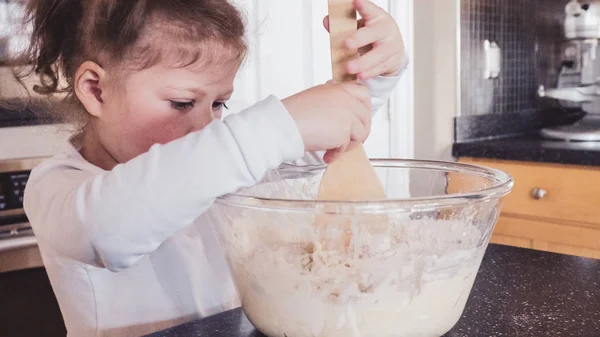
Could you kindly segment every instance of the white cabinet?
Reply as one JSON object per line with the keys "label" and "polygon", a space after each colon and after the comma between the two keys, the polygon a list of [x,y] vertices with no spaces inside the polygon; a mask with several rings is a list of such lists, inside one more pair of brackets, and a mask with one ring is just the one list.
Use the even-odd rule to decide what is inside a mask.
{"label": "white cabinet", "polygon": [[[250,48],[248,58],[238,76],[236,83],[236,91],[230,103],[232,112],[236,112],[271,94],[283,98],[312,86],[323,83],[331,78],[329,36],[323,27],[322,20],[327,14],[327,0],[235,0],[243,9],[248,22],[249,42]],[[391,102],[379,111],[373,123],[372,134],[366,145],[367,151],[371,157],[412,157],[412,67],[410,67]],[[390,11],[396,18],[403,32],[408,51],[412,50],[412,0],[379,0],[374,2]]]}

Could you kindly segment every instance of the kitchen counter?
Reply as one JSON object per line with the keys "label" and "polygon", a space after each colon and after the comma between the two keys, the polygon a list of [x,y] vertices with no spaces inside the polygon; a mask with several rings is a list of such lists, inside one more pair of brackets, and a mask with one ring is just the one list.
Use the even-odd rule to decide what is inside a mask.
{"label": "kitchen counter", "polygon": [[[490,245],[487,251],[462,318],[456,326],[446,337],[513,336],[528,337],[551,336],[595,337],[600,336],[600,260],[596,260],[496,245]],[[240,309],[227,312],[189,323],[151,335],[151,337],[181,337],[185,336],[208,337],[262,337],[247,320]]]}
{"label": "kitchen counter", "polygon": [[576,165],[587,165],[596,166],[600,165],[600,142],[572,142],[549,140],[543,139],[539,136],[535,135],[530,135],[511,138],[484,140],[455,143],[453,146],[453,157],[460,157],[485,158],[504,160],[554,163]]}

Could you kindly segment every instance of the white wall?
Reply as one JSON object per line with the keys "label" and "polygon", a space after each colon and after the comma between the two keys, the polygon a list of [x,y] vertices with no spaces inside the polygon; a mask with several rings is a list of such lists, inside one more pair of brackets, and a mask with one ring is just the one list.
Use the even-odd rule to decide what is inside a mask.
{"label": "white wall", "polygon": [[460,48],[459,35],[460,31],[459,20],[459,8],[460,0],[414,0],[414,37],[415,41],[414,50],[415,88],[414,145],[415,157],[419,159],[451,160],[451,147],[454,139],[453,130],[453,118],[459,115],[460,98],[459,72]]}

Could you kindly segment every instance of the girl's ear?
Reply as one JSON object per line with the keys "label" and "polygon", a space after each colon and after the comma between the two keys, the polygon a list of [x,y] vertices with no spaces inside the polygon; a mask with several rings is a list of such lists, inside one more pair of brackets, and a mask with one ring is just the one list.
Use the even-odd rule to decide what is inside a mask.
{"label": "girl's ear", "polygon": [[87,61],[82,63],[76,72],[73,85],[76,96],[88,112],[93,116],[98,117],[102,116],[104,104],[102,96],[105,89],[102,85],[106,83],[106,73],[104,69],[95,62]]}

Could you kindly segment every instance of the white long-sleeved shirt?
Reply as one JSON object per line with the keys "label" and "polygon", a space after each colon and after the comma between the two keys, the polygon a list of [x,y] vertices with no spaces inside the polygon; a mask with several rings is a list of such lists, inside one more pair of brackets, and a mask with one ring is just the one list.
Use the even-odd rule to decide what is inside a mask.
{"label": "white long-sleeved shirt", "polygon": [[[293,120],[281,102],[272,96],[240,113],[212,123],[204,129],[163,145],[155,145],[146,153],[107,172],[85,160],[79,152],[79,137],[72,137],[64,152],[46,161],[33,170],[26,188],[24,206],[38,241],[44,263],[60,306],[69,336],[138,336],[239,306],[239,300],[225,261],[210,226],[201,217],[216,197],[256,183],[269,170],[289,161],[302,162],[320,160],[320,154],[305,154],[302,140]],[[372,93],[372,105],[374,112],[383,105],[398,82],[398,76],[377,78],[366,82]]]}

